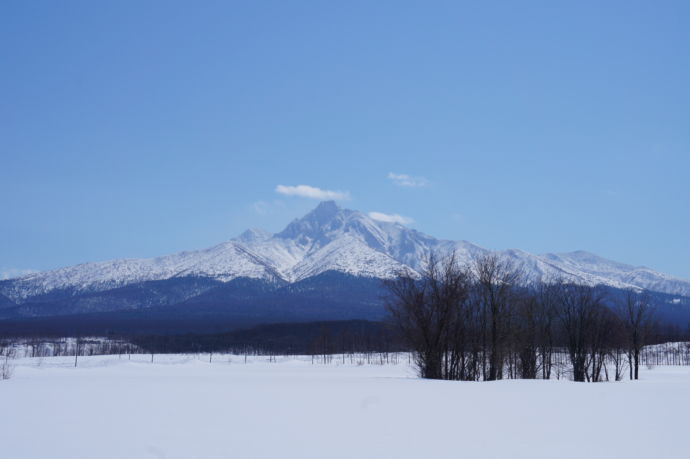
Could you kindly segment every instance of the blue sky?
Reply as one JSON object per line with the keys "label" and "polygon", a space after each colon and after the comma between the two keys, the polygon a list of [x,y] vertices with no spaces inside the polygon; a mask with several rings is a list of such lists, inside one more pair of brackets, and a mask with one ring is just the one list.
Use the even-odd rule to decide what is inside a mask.
{"label": "blue sky", "polygon": [[690,278],[690,33],[690,2],[459,2],[341,2],[7,1],[0,4],[0,270],[43,269],[112,258],[153,256],[213,245],[254,226],[275,231],[318,204],[318,191],[288,188],[302,185],[344,194],[343,207],[403,216],[410,226],[440,238],[465,239],[489,248],[518,248],[537,253],[585,249],[606,257]]}

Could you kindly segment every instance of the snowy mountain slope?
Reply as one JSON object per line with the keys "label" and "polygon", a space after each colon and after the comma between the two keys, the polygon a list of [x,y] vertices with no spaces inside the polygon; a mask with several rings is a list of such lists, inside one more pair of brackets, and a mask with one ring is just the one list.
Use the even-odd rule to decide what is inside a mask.
{"label": "snowy mountain slope", "polygon": [[306,258],[291,269],[291,277],[295,280],[301,280],[329,271],[337,271],[356,276],[383,278],[381,279],[392,278],[411,270],[403,264],[397,261],[387,254],[372,248],[359,238],[353,235],[347,234],[342,237],[335,239],[319,249],[310,253]]}
{"label": "snowy mountain slope", "polygon": [[36,273],[0,283],[0,291],[9,298],[18,303],[30,298],[56,290],[73,290],[77,292],[91,292],[102,291],[124,286],[132,283],[189,276],[208,277],[223,281],[228,281],[238,277],[260,278],[270,280],[280,277],[271,267],[268,261],[250,252],[241,243],[230,241],[204,250],[177,253],[172,255],[148,259],[126,259],[83,264],[50,271]]}
{"label": "snowy mountain slope", "polygon": [[575,283],[590,285],[595,285],[602,284],[618,288],[638,288],[640,287],[630,283],[621,282],[620,280],[599,275],[595,272],[581,271],[563,263],[559,263],[546,257],[534,255],[524,251],[515,249],[511,249],[503,251],[496,252],[503,257],[511,261],[522,270],[528,282],[564,280]]}
{"label": "snowy mountain slope", "polygon": [[73,295],[106,290],[138,282],[187,277],[205,277],[224,282],[239,278],[261,279],[271,282],[295,282],[329,271],[336,271],[362,277],[391,278],[406,270],[413,273],[421,269],[430,254],[455,252],[460,262],[470,262],[479,255],[495,253],[512,261],[524,271],[527,280],[533,281],[563,278],[570,281],[594,285],[603,284],[618,288],[634,287],[665,293],[690,296],[690,281],[676,278],[642,267],[635,267],[604,259],[586,252],[536,255],[519,250],[491,251],[465,241],[439,240],[399,224],[378,221],[361,212],[341,208],[330,201],[321,203],[304,217],[294,220],[281,232],[274,234],[255,229],[249,230],[232,240],[204,250],[186,252],[150,259],[128,259],[85,264],[38,273],[0,282],[0,293],[18,304],[53,291],[66,291]]}
{"label": "snowy mountain slope", "polygon": [[614,286],[628,285],[653,291],[686,296],[690,294],[689,286],[690,281],[681,279],[643,267],[638,267],[615,262],[584,251],[576,251],[571,253],[553,254],[546,254],[541,257],[566,270],[607,280],[606,284]]}

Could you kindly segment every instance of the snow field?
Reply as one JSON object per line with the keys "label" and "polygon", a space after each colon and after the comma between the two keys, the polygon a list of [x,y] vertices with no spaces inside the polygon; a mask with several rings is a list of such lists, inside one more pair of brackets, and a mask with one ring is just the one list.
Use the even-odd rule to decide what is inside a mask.
{"label": "snow field", "polygon": [[12,380],[0,381],[0,457],[10,459],[37,458],[91,459],[96,458],[361,458],[690,458],[687,421],[690,410],[690,367],[642,368],[641,381],[591,384],[556,381],[509,380],[487,383],[418,380],[404,358],[399,365],[343,365],[336,356],[330,365],[311,364],[311,357],[280,358],[270,363],[267,357],[250,357],[246,365],[243,356],[215,355],[211,364],[206,356],[156,355],[152,364],[149,355],[117,356],[80,357],[77,369],[72,356],[16,359]]}

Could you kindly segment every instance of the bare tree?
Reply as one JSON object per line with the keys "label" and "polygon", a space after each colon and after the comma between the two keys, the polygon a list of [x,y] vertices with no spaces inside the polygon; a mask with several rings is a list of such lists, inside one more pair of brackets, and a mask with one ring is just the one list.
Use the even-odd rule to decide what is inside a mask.
{"label": "bare tree", "polygon": [[518,366],[516,373],[521,379],[536,379],[538,372],[538,359],[540,323],[540,304],[536,295],[529,292],[524,292],[515,303],[515,312],[513,324],[513,349],[516,356],[516,362]]}
{"label": "bare tree", "polygon": [[11,342],[8,342],[1,347],[0,348],[0,358],[2,358],[2,363],[0,363],[0,380],[10,379],[12,375],[13,369],[10,359],[14,359],[16,352]]}
{"label": "bare tree", "polygon": [[78,334],[77,337],[75,339],[75,356],[74,367],[76,368],[78,364],[78,358],[80,350],[80,337]]}
{"label": "bare tree", "polygon": [[485,380],[494,380],[502,378],[507,339],[509,331],[510,313],[511,302],[515,300],[515,289],[522,277],[520,271],[509,261],[494,254],[477,257],[474,261],[472,266],[475,277],[475,285],[482,315],[483,332],[482,337],[485,360],[488,364],[488,373],[485,362],[483,371]]}
{"label": "bare tree", "polygon": [[653,323],[654,310],[650,302],[648,294],[644,292],[638,293],[631,289],[627,290],[623,299],[619,301],[617,312],[624,325],[627,334],[628,348],[628,356],[630,372],[630,379],[639,379],[639,371],[640,355],[642,348],[645,344],[652,327]]}
{"label": "bare tree", "polygon": [[559,282],[551,283],[541,282],[535,287],[538,304],[538,316],[537,320],[538,326],[538,348],[540,360],[540,365],[543,379],[550,379],[553,365],[553,356],[555,345],[555,322],[557,317]]}
{"label": "bare tree", "polygon": [[405,340],[414,351],[415,362],[421,377],[433,379],[458,379],[463,371],[464,342],[466,337],[463,325],[463,310],[468,298],[470,285],[468,272],[458,264],[454,252],[445,258],[441,258],[433,253],[429,258],[419,280],[409,275],[402,275],[397,279],[386,283],[390,295],[387,301],[387,308],[395,324],[401,332]]}
{"label": "bare tree", "polygon": [[595,287],[560,282],[557,286],[559,293],[559,317],[573,371],[573,380],[578,381],[585,381],[589,376],[587,371],[590,364],[595,363],[590,360],[593,340],[596,336],[598,321],[603,307],[604,291]]}
{"label": "bare tree", "polygon": [[618,314],[611,313],[612,318],[611,319],[612,323],[608,333],[608,339],[610,344],[609,357],[614,366],[614,375],[615,381],[621,381],[627,366],[626,362],[627,346],[627,338],[624,324]]}
{"label": "bare tree", "polygon": [[589,359],[588,366],[590,370],[588,379],[593,382],[601,382],[604,374],[608,380],[608,374],[606,366],[606,361],[610,357],[611,351],[615,344],[614,340],[614,336],[618,322],[614,313],[603,302],[593,307],[589,331],[586,334],[588,338]]}

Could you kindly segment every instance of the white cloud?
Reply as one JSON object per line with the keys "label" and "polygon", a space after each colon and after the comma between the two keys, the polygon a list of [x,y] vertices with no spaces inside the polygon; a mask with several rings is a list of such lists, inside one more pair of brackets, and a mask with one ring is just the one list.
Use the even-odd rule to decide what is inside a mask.
{"label": "white cloud", "polygon": [[417,177],[411,176],[407,174],[399,174],[390,172],[387,177],[389,179],[393,181],[393,183],[399,186],[410,187],[424,187],[429,185],[429,180],[424,177]]}
{"label": "white cloud", "polygon": [[5,268],[0,268],[0,280],[4,280],[19,277],[37,272],[39,272],[35,270],[29,269]]}
{"label": "white cloud", "polygon": [[290,196],[297,196],[322,200],[346,200],[350,199],[349,192],[326,190],[306,185],[289,186],[281,185],[277,185],[275,191],[278,193]]}
{"label": "white cloud", "polygon": [[379,212],[369,212],[368,216],[373,219],[379,221],[393,223],[398,223],[404,225],[414,223],[413,219],[408,217],[402,216],[398,214],[387,214]]}

